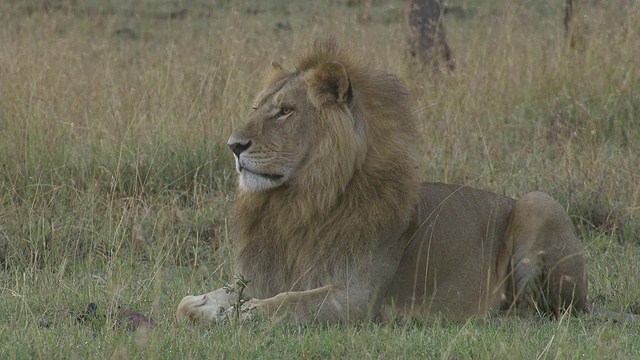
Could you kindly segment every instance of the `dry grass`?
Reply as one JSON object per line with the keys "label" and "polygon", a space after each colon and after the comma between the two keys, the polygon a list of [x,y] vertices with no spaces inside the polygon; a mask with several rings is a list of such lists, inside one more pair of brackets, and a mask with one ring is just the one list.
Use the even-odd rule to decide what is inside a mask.
{"label": "dry grass", "polygon": [[[124,303],[153,316],[165,330],[149,338],[130,338],[110,330],[102,333],[103,355],[112,356],[169,355],[193,344],[194,330],[176,327],[171,316],[176,301],[184,294],[206,291],[229,277],[226,210],[233,199],[234,178],[231,157],[224,144],[232,128],[242,121],[260,84],[260,75],[272,59],[289,65],[293,56],[314,38],[332,36],[367,54],[373,63],[403,76],[415,97],[416,111],[424,125],[424,143],[415,147],[424,154],[425,180],[464,183],[516,197],[530,190],[545,190],[564,204],[579,228],[588,251],[594,302],[614,310],[638,310],[639,276],[636,263],[640,249],[640,88],[640,43],[639,6],[631,1],[580,9],[581,36],[575,49],[565,49],[560,2],[522,5],[496,0],[469,6],[469,18],[447,18],[446,27],[457,67],[454,74],[433,74],[410,62],[405,53],[402,2],[348,7],[338,1],[329,4],[226,2],[133,2],[122,0],[83,2],[30,0],[0,4],[0,319],[0,339],[11,339],[7,355],[44,357],[53,352],[91,354],[92,332],[75,324],[68,312],[82,309],[92,300],[106,307]],[[403,339],[417,347],[408,354],[459,357],[508,354],[518,336],[533,339],[519,347],[523,359],[534,355],[575,357],[584,348],[564,348],[558,340],[598,344],[590,355],[626,354],[639,344],[623,337],[627,329],[575,320],[570,324],[541,324],[509,320],[503,325],[474,322],[442,328],[437,324],[412,330],[366,329],[248,329],[199,334],[203,342],[183,355],[193,356],[214,351],[233,356],[262,354],[259,346],[271,336],[274,344],[282,337],[299,340],[298,348],[271,347],[279,354],[303,355],[314,348],[320,357],[333,342],[351,341],[339,354],[400,355],[392,344]],[[429,351],[419,351],[423,337],[434,337]],[[166,354],[166,340],[179,338]],[[271,334],[253,344],[250,336]],[[18,337],[9,329],[18,327],[24,334]],[[73,342],[85,342],[75,353]]]}

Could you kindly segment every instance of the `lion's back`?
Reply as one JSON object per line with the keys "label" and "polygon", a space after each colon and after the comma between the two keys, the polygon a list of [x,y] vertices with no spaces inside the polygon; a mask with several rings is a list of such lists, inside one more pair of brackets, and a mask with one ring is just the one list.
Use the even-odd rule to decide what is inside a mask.
{"label": "lion's back", "polygon": [[438,183],[424,183],[420,189],[420,204],[413,224],[405,234],[405,240],[408,242],[389,295],[395,299],[398,310],[402,311],[432,314],[442,314],[451,319],[462,318],[497,307],[502,301],[501,294],[486,290],[496,288],[496,277],[488,274],[495,274],[495,265],[503,243],[503,239],[509,220],[509,214],[515,203],[513,199],[493,193],[464,186]]}

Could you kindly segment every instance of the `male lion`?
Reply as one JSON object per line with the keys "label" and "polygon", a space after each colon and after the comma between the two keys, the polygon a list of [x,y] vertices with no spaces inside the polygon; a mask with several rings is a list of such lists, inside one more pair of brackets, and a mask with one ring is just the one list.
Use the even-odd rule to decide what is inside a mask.
{"label": "male lion", "polygon": [[[584,257],[570,219],[558,202],[541,192],[528,193],[518,200],[464,186],[419,183],[419,131],[407,101],[407,92],[399,77],[374,69],[348,50],[329,41],[316,43],[298,59],[296,69],[289,73],[276,63],[245,124],[231,135],[228,144],[234,154],[239,178],[239,197],[233,215],[234,272],[252,280],[244,292],[253,298],[242,306],[246,317],[255,314],[297,322],[339,322],[366,319],[390,320],[400,317],[440,315],[453,320],[497,310],[520,313],[556,314],[567,311],[592,312],[587,299],[587,282]],[[177,308],[177,319],[198,322],[222,321],[238,295],[219,289],[204,295],[184,297]]]}

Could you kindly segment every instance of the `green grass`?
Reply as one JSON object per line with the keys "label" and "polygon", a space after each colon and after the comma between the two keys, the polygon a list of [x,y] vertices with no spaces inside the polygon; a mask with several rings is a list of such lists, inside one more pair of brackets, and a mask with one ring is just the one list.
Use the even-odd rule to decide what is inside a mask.
{"label": "green grass", "polygon": [[[0,358],[192,358],[215,355],[226,358],[634,358],[640,350],[637,325],[605,322],[585,316],[552,321],[512,318],[471,319],[460,324],[436,320],[401,326],[368,324],[299,327],[266,322],[205,328],[176,324],[172,313],[182,296],[215,289],[231,278],[227,212],[234,199],[235,178],[231,156],[225,145],[231,130],[242,122],[261,83],[260,76],[273,59],[290,66],[296,53],[317,37],[333,36],[367,55],[375,65],[403,76],[412,93],[417,116],[422,120],[424,143],[415,145],[424,157],[424,180],[465,183],[515,197],[532,190],[544,190],[559,200],[573,218],[587,253],[591,301],[610,310],[640,312],[640,171],[640,59],[639,6],[632,1],[616,2],[617,6],[578,4],[580,32],[575,50],[565,50],[561,2],[519,5],[499,0],[467,5],[469,17],[446,19],[445,28],[458,67],[452,75],[433,75],[406,57],[403,3],[375,1],[351,8],[339,1],[327,3],[234,2],[93,0],[84,2],[27,0],[0,4],[0,345]],[[91,324],[78,324],[75,318],[93,301],[102,311],[122,305],[150,316],[159,324],[152,332],[125,332],[109,319]]]}

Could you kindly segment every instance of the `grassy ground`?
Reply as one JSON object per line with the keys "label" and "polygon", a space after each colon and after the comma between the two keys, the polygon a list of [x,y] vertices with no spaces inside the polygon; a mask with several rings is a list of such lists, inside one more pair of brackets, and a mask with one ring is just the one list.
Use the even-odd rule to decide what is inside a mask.
{"label": "grassy ground", "polygon": [[[291,58],[312,39],[331,35],[365,53],[377,65],[403,76],[412,92],[417,113],[423,121],[425,180],[466,183],[515,197],[532,190],[543,190],[556,197],[571,214],[587,251],[592,302],[609,310],[640,312],[640,144],[640,43],[639,6],[632,1],[616,2],[616,6],[581,4],[576,49],[565,51],[561,1],[522,5],[496,0],[467,5],[467,16],[446,18],[447,35],[458,67],[452,75],[433,75],[412,62],[405,54],[403,3],[377,1],[351,8],[343,1],[312,3],[197,1],[28,1],[0,3],[0,345],[0,358],[164,358],[213,356],[228,358],[319,358],[342,357],[387,358],[634,358],[640,350],[638,325],[603,322],[587,317],[564,318],[554,322],[515,318],[472,319],[464,323],[433,321],[397,327],[368,324],[334,327],[300,327],[266,323],[200,328],[176,324],[172,313],[183,294],[201,293],[219,286],[230,276],[227,210],[232,202],[235,179],[226,140],[232,129],[244,119],[264,70],[272,59],[291,65]],[[114,326],[112,319],[79,325],[75,318],[93,301],[102,311],[122,305],[153,317],[159,327],[151,332],[127,332]]]}

